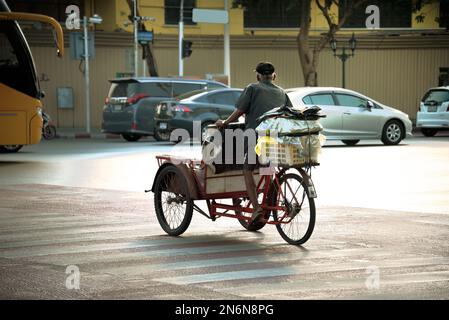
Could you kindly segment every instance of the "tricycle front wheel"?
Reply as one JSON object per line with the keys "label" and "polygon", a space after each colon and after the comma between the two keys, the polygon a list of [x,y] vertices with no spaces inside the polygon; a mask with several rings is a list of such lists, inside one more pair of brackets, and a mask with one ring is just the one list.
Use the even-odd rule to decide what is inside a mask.
{"label": "tricycle front wheel", "polygon": [[169,165],[161,170],[155,182],[154,199],[156,214],[159,223],[164,231],[171,236],[178,236],[186,231],[191,221],[193,212],[193,201],[188,193],[187,182],[181,171],[173,165]]}
{"label": "tricycle front wheel", "polygon": [[283,211],[273,211],[273,215],[274,221],[278,222],[276,226],[279,233],[284,240],[290,244],[297,245],[301,245],[308,241],[313,232],[315,224],[315,205],[314,200],[307,191],[308,185],[300,175],[288,173],[281,176],[279,180],[279,186],[277,186],[275,191],[277,198],[278,206],[287,208]]}

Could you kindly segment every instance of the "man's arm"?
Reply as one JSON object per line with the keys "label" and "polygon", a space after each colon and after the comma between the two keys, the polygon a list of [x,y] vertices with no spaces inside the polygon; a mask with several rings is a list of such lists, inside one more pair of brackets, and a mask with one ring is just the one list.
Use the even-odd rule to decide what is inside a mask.
{"label": "man's arm", "polygon": [[225,121],[219,120],[216,123],[217,127],[222,127],[226,126],[230,123],[235,121],[249,110],[252,92],[252,88],[249,84],[245,89],[240,96],[236,104],[236,108],[234,111]]}
{"label": "man's arm", "polygon": [[231,123],[235,121],[241,116],[245,113],[243,111],[239,109],[235,109],[231,115],[225,120],[224,121],[220,120],[219,119],[216,123],[217,127],[224,127]]}

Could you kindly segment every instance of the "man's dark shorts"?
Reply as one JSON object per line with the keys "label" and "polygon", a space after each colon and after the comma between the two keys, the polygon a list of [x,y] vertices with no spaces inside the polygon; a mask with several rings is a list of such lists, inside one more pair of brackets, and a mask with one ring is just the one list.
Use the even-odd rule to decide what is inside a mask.
{"label": "man's dark shorts", "polygon": [[260,167],[260,166],[257,154],[255,152],[255,147],[257,143],[257,137],[255,141],[247,141],[252,139],[245,138],[244,141],[244,156],[243,169],[247,171],[253,171],[258,168]]}

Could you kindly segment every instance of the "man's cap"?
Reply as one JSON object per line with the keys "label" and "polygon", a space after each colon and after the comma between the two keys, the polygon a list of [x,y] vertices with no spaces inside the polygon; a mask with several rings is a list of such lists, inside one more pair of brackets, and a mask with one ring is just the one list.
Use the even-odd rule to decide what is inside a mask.
{"label": "man's cap", "polygon": [[270,75],[274,73],[275,71],[274,65],[269,62],[260,62],[256,67],[255,71],[260,74],[263,75]]}

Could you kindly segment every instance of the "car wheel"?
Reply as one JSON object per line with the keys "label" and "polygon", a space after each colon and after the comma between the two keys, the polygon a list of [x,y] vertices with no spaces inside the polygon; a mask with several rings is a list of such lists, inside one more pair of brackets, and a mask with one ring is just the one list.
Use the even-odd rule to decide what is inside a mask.
{"label": "car wheel", "polygon": [[348,146],[354,146],[361,140],[342,140],[343,143]]}
{"label": "car wheel", "polygon": [[11,153],[17,152],[24,146],[22,145],[2,145],[4,146],[0,146],[0,152]]}
{"label": "car wheel", "polygon": [[436,135],[438,131],[437,129],[427,128],[422,128],[421,131],[426,137],[432,137]]}
{"label": "car wheel", "polygon": [[122,134],[122,136],[126,141],[133,142],[140,140],[142,136],[137,134]]}
{"label": "car wheel", "polygon": [[170,132],[166,131],[167,132],[155,131],[154,134],[154,138],[158,141],[170,141]]}
{"label": "car wheel", "polygon": [[214,123],[212,122],[206,122],[202,124],[201,129],[201,143],[204,142],[205,138],[206,138],[207,128],[210,125]]}
{"label": "car wheel", "polygon": [[53,126],[49,125],[43,128],[43,135],[44,139],[48,140],[52,140],[52,139],[56,138],[56,128]]}
{"label": "car wheel", "polygon": [[400,143],[404,136],[404,128],[401,122],[397,120],[389,120],[385,125],[382,134],[382,142],[386,145],[396,145]]}

